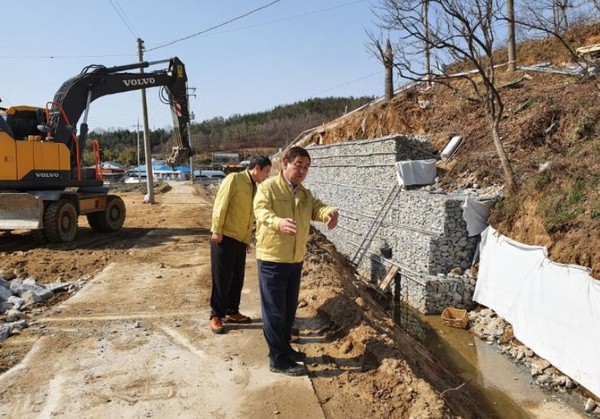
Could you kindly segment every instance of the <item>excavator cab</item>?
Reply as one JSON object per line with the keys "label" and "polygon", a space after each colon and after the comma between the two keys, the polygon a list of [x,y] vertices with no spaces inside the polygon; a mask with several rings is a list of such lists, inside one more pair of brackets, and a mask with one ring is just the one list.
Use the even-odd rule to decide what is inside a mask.
{"label": "excavator cab", "polygon": [[39,126],[45,124],[45,117],[43,109],[29,106],[20,106],[7,109],[6,120],[8,126],[12,132],[12,137],[16,140],[29,140],[30,136],[34,137],[39,141],[41,141],[43,133],[40,131]]}

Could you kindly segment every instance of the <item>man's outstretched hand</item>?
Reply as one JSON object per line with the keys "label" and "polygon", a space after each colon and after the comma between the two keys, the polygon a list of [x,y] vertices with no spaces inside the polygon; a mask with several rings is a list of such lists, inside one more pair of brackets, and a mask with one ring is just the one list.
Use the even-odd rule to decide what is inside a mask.
{"label": "man's outstretched hand", "polygon": [[339,217],[339,213],[337,210],[333,210],[328,214],[328,218],[326,224],[327,228],[331,230],[337,226]]}

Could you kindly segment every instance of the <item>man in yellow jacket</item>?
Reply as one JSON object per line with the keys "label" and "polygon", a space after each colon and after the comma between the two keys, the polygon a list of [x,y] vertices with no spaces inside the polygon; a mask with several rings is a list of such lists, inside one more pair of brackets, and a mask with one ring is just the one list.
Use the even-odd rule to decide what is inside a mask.
{"label": "man in yellow jacket", "polygon": [[268,176],[271,166],[271,162],[267,156],[256,156],[251,159],[248,169],[242,172],[229,174],[221,183],[213,206],[211,235],[211,263],[212,283],[210,324],[212,332],[220,334],[224,332],[223,320],[234,323],[248,323],[252,320],[239,312],[239,307],[245,272],[246,255],[251,238],[254,225],[253,200],[256,190],[256,185],[264,181]]}
{"label": "man in yellow jacket", "polygon": [[304,354],[293,349],[290,344],[291,332],[297,309],[302,267],[311,221],[325,222],[329,229],[334,228],[338,221],[338,212],[336,208],[324,204],[313,196],[311,192],[301,184],[307,176],[311,161],[309,153],[301,147],[289,148],[283,157],[281,173],[277,176],[269,179],[259,186],[254,202],[254,210],[257,224],[256,231],[256,255],[259,273],[259,284],[263,322],[263,332],[269,349],[270,371],[293,376],[304,375],[305,367],[297,363],[303,360]]}

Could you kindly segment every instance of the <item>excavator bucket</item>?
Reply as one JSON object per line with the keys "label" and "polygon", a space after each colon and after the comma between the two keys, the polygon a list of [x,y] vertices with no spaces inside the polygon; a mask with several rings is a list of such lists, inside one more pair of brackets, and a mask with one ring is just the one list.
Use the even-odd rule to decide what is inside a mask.
{"label": "excavator bucket", "polygon": [[0,230],[18,230],[22,229],[31,230],[43,228],[42,218],[44,209],[43,200],[28,193],[0,193]]}

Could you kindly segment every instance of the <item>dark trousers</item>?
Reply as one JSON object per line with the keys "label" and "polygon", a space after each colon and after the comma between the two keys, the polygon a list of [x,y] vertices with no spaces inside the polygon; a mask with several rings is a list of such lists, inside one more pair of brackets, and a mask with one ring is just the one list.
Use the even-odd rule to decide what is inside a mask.
{"label": "dark trousers", "polygon": [[278,263],[258,260],[259,284],[263,322],[263,331],[269,350],[269,356],[271,364],[276,366],[283,365],[288,354],[292,349],[290,345],[291,331],[296,314],[299,293],[302,263]]}
{"label": "dark trousers", "polygon": [[211,242],[211,264],[212,282],[211,305],[211,317],[216,316],[223,317],[227,314],[235,314],[239,312],[239,307],[244,280],[245,270],[246,254],[247,248],[246,244],[226,236],[223,236],[221,243],[215,243]]}

